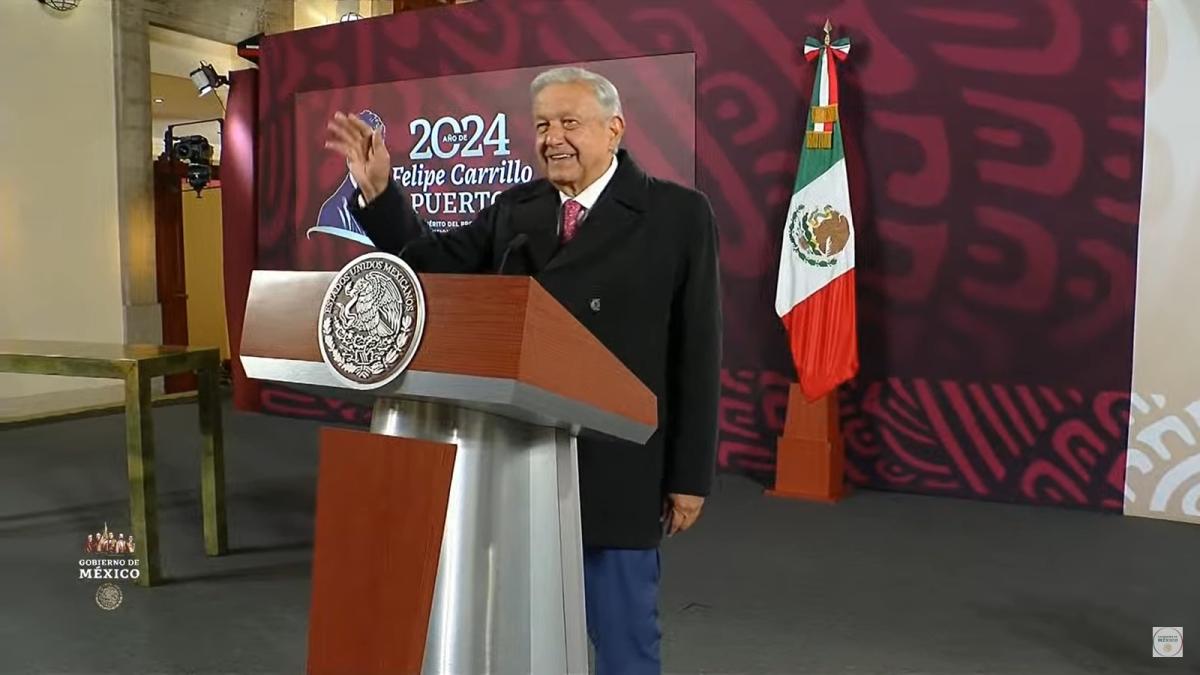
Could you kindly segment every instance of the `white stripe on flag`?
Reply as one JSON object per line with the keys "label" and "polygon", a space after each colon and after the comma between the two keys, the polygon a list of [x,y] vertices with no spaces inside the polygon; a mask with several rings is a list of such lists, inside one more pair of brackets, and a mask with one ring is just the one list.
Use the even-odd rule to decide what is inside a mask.
{"label": "white stripe on flag", "polygon": [[[803,301],[841,275],[855,267],[855,243],[853,219],[850,208],[845,160],[843,158],[793,196],[784,228],[775,307],[778,315],[782,317]],[[850,225],[850,237],[845,247],[836,257],[836,264],[830,267],[815,267],[801,260],[794,250],[788,231],[792,213],[801,203],[806,211],[830,205],[846,217]]]}
{"label": "white stripe on flag", "polygon": [[[826,61],[828,52],[823,48],[818,60],[817,75],[820,79],[818,98],[819,106],[827,106],[829,101],[829,86],[827,66]],[[814,126],[814,131],[821,132],[826,131],[826,123],[818,122]],[[832,127],[830,122],[830,131],[832,131]]]}

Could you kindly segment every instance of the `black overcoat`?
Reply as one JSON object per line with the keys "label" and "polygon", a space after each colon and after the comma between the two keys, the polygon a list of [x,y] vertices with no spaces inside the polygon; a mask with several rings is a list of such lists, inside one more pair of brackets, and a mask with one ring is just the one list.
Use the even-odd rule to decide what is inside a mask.
{"label": "black overcoat", "polygon": [[646,175],[622,149],[615,174],[569,244],[558,245],[560,198],[557,189],[543,178],[505,190],[469,224],[443,233],[432,233],[394,183],[364,208],[351,208],[378,249],[399,254],[419,273],[495,273],[517,235],[526,234],[525,245],[513,249],[504,265],[504,273],[531,275],[657,395],[659,428],[645,445],[585,435],[578,442],[583,539],[586,546],[621,548],[653,548],[660,542],[663,498],[668,492],[707,496],[711,486],[715,461],[722,325],[717,254],[717,236],[711,205],[702,193]]}

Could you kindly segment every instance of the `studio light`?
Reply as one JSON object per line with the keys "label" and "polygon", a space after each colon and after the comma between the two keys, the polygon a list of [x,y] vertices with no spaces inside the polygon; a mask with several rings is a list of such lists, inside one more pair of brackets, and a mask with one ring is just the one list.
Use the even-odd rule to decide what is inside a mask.
{"label": "studio light", "polygon": [[218,74],[211,64],[201,61],[200,67],[190,73],[190,78],[196,87],[200,96],[204,96],[214,91],[219,87],[228,83],[228,79]]}
{"label": "studio light", "polygon": [[80,0],[39,0],[40,3],[49,7],[57,11],[64,12],[70,11],[78,7]]}

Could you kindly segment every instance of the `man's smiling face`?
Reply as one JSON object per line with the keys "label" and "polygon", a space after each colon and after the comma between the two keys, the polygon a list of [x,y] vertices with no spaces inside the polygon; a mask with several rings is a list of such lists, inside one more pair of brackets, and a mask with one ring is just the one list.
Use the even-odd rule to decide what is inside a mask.
{"label": "man's smiling face", "polygon": [[608,169],[624,129],[624,120],[619,116],[606,114],[591,87],[584,82],[546,85],[535,97],[533,103],[533,116],[536,127],[536,144],[537,158],[543,175],[560,190],[573,197],[601,176]]}

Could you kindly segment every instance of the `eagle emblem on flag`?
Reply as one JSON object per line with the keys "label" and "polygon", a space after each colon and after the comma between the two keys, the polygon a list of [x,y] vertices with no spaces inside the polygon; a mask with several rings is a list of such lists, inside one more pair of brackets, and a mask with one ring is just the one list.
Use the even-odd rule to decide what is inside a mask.
{"label": "eagle emblem on flag", "polygon": [[805,210],[804,205],[800,204],[792,212],[788,226],[788,234],[794,253],[807,263],[819,267],[829,267],[837,264],[837,254],[843,251],[849,242],[852,235],[849,219],[830,205],[825,205],[822,209]]}

